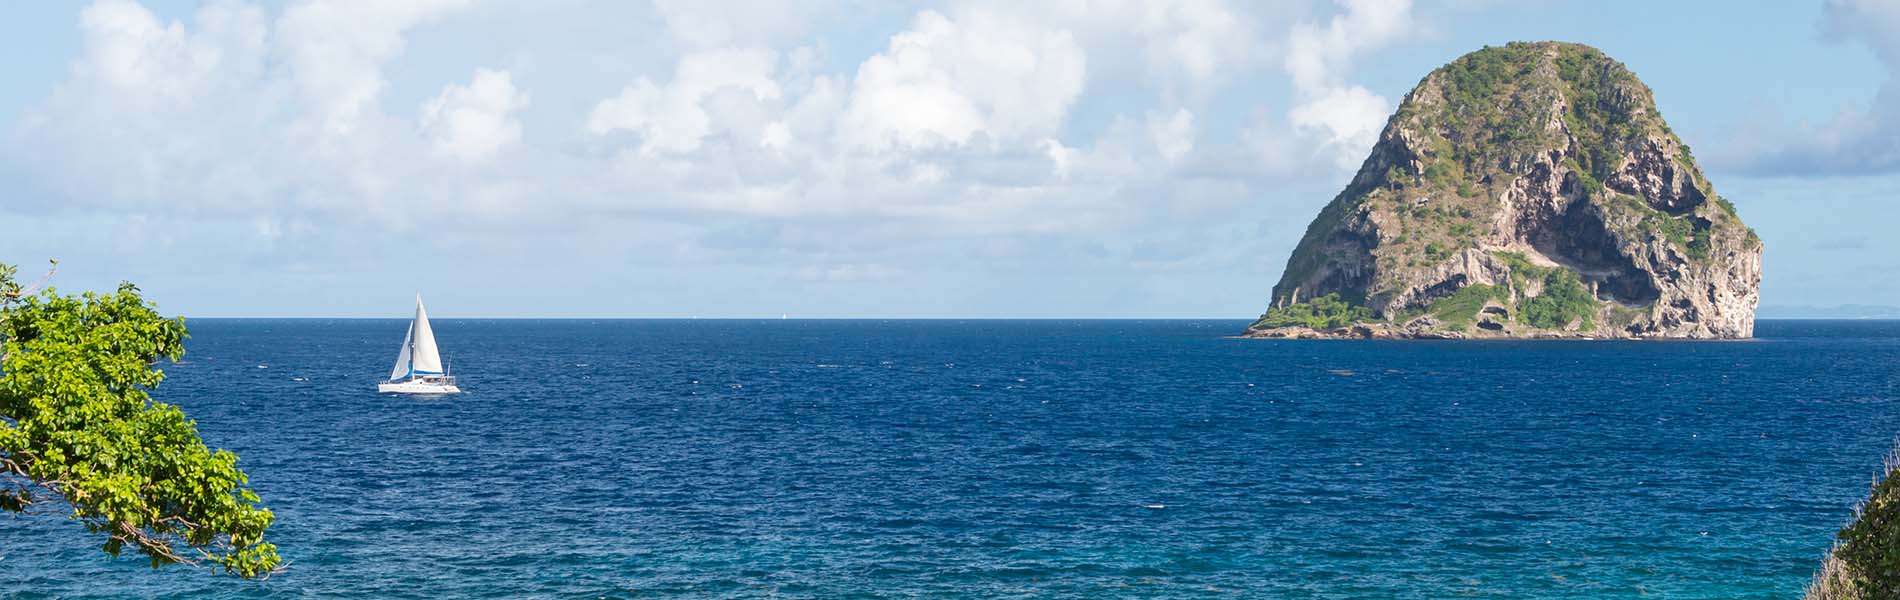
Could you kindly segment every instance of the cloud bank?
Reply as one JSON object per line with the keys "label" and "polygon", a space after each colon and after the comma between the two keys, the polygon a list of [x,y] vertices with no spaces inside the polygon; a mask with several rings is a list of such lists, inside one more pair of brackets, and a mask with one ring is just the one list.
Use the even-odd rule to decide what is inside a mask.
{"label": "cloud bank", "polygon": [[[18,122],[1,124],[0,171],[34,193],[7,197],[0,211],[57,220],[63,215],[111,215],[118,223],[204,223],[204,235],[162,236],[159,245],[214,244],[286,271],[339,278],[394,253],[454,253],[499,263],[588,256],[594,272],[636,262],[715,265],[779,273],[791,283],[837,285],[921,280],[941,263],[975,261],[1001,269],[1275,270],[1282,249],[1263,249],[1264,231],[1296,230],[1364,157],[1393,103],[1354,80],[1354,64],[1416,30],[1410,0],[1316,0],[1263,4],[1221,0],[950,0],[902,9],[885,23],[877,5],[732,1],[613,3],[561,0],[540,11],[476,0],[292,0],[284,5],[218,0],[172,21],[131,0],[96,0],[78,13],[79,50],[65,79]],[[886,27],[867,37],[822,29],[820,24],[849,17]],[[479,52],[441,53],[432,46],[457,40]],[[1291,101],[1271,105],[1264,90],[1290,89]]]}
{"label": "cloud bank", "polygon": [[1829,0],[1824,4],[1821,35],[1829,41],[1864,44],[1872,50],[1883,67],[1881,86],[1868,106],[1843,110],[1826,123],[1769,131],[1748,131],[1737,142],[1745,156],[1740,162],[1744,170],[1757,174],[1810,176],[1900,174],[1900,3],[1883,0]]}

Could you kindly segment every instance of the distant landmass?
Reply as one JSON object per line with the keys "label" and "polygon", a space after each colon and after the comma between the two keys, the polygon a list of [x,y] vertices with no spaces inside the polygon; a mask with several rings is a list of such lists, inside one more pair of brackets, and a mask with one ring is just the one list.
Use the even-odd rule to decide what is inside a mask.
{"label": "distant landmass", "polygon": [[1719,194],[1656,109],[1651,91],[1622,64],[1587,46],[1543,41],[1478,50],[1430,73],[1405,97],[1352,182],[1319,213],[1293,252],[1266,313],[1245,332],[1249,337],[1578,338],[1743,338],[1752,336],[1764,244]]}
{"label": "distant landmass", "polygon": [[1841,305],[1830,307],[1804,306],[1771,305],[1762,307],[1758,312],[1758,317],[1764,319],[1900,319],[1900,307],[1881,305]]}

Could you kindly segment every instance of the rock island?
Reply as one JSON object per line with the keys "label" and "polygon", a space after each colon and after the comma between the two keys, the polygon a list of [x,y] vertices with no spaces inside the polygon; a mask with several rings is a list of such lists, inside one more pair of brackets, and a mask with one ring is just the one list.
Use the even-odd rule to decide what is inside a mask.
{"label": "rock island", "polygon": [[1313,338],[1744,338],[1752,336],[1761,274],[1762,242],[1702,173],[1690,151],[1659,115],[1650,89],[1622,64],[1589,46],[1544,41],[1481,49],[1428,74],[1404,99],[1354,178],[1312,221],[1290,258],[1266,313],[1247,329],[1246,336]]}

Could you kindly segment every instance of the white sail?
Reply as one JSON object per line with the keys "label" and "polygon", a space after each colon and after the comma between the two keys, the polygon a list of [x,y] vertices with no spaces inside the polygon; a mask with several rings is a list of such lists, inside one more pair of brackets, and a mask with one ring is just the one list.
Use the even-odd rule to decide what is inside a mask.
{"label": "white sail", "polygon": [[426,311],[418,294],[415,315],[411,323],[388,381],[378,384],[378,393],[437,395],[461,393],[455,384],[454,377],[448,375],[441,359]]}
{"label": "white sail", "polygon": [[444,370],[434,336],[424,307],[418,294],[415,320],[412,324],[413,338],[412,365],[413,373],[419,375],[443,374]]}
{"label": "white sail", "polygon": [[389,377],[389,381],[397,381],[407,379],[410,375],[413,333],[415,325],[412,321],[403,341],[400,351]]}

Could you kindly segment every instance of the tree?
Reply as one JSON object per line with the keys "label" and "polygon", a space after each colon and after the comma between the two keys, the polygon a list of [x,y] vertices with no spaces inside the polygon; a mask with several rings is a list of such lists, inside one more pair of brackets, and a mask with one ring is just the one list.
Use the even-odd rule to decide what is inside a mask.
{"label": "tree", "polygon": [[154,365],[161,358],[179,360],[187,332],[182,318],[163,318],[129,282],[106,294],[61,295],[50,289],[36,294],[15,282],[16,268],[0,264],[0,510],[32,513],[64,511],[104,539],[103,551],[115,557],[128,547],[149,558],[152,566],[188,563],[248,578],[268,577],[281,564],[275,546],[262,538],[274,517],[247,486],[247,476],[236,467],[237,455],[209,449],[179,408],[152,400],[149,393],[165,376]]}
{"label": "tree", "polygon": [[1900,448],[1885,460],[1884,469],[1876,477],[1869,497],[1856,508],[1855,519],[1838,532],[1836,544],[1823,564],[1823,568],[1809,588],[1806,598],[1810,600],[1866,600],[1900,598]]}

